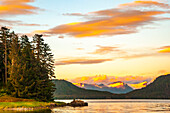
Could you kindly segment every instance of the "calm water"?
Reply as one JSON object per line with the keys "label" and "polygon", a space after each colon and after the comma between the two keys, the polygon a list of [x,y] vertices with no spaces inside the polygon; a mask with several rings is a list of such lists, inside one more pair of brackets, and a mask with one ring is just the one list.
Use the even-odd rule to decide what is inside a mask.
{"label": "calm water", "polygon": [[[52,112],[55,113],[55,112],[58,113],[147,113],[170,113],[170,100],[135,100],[130,99],[126,100],[119,100],[121,99],[116,100],[112,99],[108,100],[104,99],[106,100],[83,100],[89,103],[89,106],[85,107],[75,107],[77,108],[71,107],[65,107],[52,109]],[[69,100],[65,100],[65,102],[69,102]]]}
{"label": "calm water", "polygon": [[[21,112],[23,113],[170,113],[170,100],[143,100],[145,99],[139,100],[131,100],[133,99],[124,100],[116,99],[118,100],[110,99],[96,100],[92,99],[94,100],[83,100],[89,103],[89,106],[83,107],[71,107],[65,106],[67,107],[61,107],[55,108],[50,111],[45,111],[33,112]],[[73,100],[56,100],[59,101],[70,102]],[[5,112],[1,111],[0,112],[1,113],[14,113],[14,112],[8,111]],[[22,113],[20,112],[15,112],[16,113]]]}

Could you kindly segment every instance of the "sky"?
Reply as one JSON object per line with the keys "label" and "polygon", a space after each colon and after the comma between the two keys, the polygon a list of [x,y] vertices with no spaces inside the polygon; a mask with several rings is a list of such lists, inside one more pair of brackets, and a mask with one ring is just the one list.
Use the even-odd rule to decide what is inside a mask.
{"label": "sky", "polygon": [[130,83],[136,83],[136,81],[144,82],[145,81],[149,82],[153,79],[161,75],[170,73],[170,20],[170,0],[0,0],[0,26],[6,26],[20,35],[22,34],[26,34],[31,38],[36,33],[44,35],[45,42],[49,44],[54,55],[55,63],[55,76],[59,79],[63,79],[75,81],[78,80],[82,82],[103,82],[121,80],[127,81]]}

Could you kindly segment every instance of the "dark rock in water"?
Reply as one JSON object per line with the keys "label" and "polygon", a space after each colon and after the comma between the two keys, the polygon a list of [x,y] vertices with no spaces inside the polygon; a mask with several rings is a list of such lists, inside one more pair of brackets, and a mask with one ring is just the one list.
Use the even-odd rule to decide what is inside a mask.
{"label": "dark rock in water", "polygon": [[54,103],[53,104],[52,102],[49,106],[54,107],[58,105]]}
{"label": "dark rock in water", "polygon": [[84,106],[88,106],[88,103],[81,100],[76,100],[74,99],[71,103],[67,104],[73,107],[79,107]]}

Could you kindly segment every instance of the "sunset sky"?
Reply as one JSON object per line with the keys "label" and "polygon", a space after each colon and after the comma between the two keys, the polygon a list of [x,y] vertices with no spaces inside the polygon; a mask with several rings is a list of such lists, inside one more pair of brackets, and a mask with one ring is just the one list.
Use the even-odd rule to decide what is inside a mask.
{"label": "sunset sky", "polygon": [[125,79],[131,81],[135,79],[141,82],[145,81],[149,81],[158,76],[163,74],[170,73],[170,0],[143,0],[139,1],[131,0],[0,0],[0,26],[6,26],[10,28],[20,35],[22,34],[26,34],[31,37],[36,33],[43,34],[45,40],[50,46],[54,55],[55,61],[55,74],[58,79],[70,79],[85,80],[89,79],[101,81],[103,79],[113,81]]}

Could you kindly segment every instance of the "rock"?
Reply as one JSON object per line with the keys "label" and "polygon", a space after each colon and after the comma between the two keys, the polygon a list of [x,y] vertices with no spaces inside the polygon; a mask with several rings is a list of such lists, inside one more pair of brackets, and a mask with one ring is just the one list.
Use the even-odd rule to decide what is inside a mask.
{"label": "rock", "polygon": [[58,106],[54,103],[51,103],[50,106],[53,107]]}
{"label": "rock", "polygon": [[75,99],[70,103],[68,105],[75,107],[88,106],[88,103],[81,100],[75,100]]}

